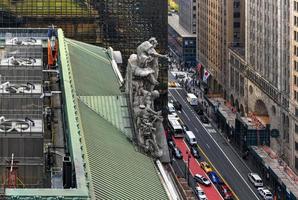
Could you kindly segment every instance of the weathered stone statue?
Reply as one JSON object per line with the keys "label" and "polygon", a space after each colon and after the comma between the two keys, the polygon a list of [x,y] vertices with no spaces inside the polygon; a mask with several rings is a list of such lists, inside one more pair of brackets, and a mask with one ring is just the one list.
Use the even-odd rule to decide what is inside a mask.
{"label": "weathered stone statue", "polygon": [[167,58],[167,55],[162,55],[156,52],[155,48],[158,44],[155,38],[150,38],[149,40],[144,42],[137,47],[137,54],[133,54],[129,57],[126,78],[126,89],[130,96],[131,104],[133,107],[134,123],[137,130],[136,136],[138,145],[143,148],[144,151],[150,154],[155,158],[159,158],[166,155],[168,151],[164,149],[166,145],[165,141],[166,141],[162,123],[163,119],[161,115],[161,111],[154,111],[154,100],[159,97],[159,92],[153,88],[159,84],[157,80],[158,76],[159,68],[158,58]]}

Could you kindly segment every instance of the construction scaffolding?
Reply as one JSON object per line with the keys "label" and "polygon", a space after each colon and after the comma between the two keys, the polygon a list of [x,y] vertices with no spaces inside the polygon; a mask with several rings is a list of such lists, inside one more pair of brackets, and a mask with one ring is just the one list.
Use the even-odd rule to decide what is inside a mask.
{"label": "construction scaffolding", "polygon": [[1,187],[39,187],[43,186],[44,160],[43,147],[44,149],[44,127],[43,112],[44,108],[43,89],[43,54],[42,41],[28,35],[19,35],[18,37],[6,33],[4,49],[1,53],[0,68],[0,171],[2,175]]}

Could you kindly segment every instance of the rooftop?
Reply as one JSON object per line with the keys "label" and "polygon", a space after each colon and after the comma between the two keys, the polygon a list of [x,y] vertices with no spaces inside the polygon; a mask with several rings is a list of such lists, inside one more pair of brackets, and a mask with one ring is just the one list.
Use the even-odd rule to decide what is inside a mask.
{"label": "rooftop", "polygon": [[179,15],[175,13],[170,13],[172,14],[168,15],[168,24],[182,37],[196,37],[196,34],[192,34],[190,33],[182,27],[179,23]]}
{"label": "rooftop", "polygon": [[164,187],[160,176],[153,159],[137,151],[131,141],[132,133],[130,114],[126,97],[120,90],[119,78],[113,66],[112,57],[112,52],[109,50],[77,41],[65,38],[62,30],[58,29],[59,51],[59,55],[58,60],[61,80],[64,114],[65,112],[65,130],[71,158],[74,166],[76,187],[71,189],[35,188],[37,189],[6,189],[5,194],[8,198],[15,197],[21,199],[31,198],[46,199],[50,197],[63,197],[63,199],[103,199],[168,199],[167,193]]}

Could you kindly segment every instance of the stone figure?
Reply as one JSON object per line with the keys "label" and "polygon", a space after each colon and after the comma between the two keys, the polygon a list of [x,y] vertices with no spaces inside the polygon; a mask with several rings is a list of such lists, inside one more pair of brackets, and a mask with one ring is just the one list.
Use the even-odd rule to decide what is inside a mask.
{"label": "stone figure", "polygon": [[136,136],[138,145],[143,148],[144,151],[156,158],[162,157],[164,153],[163,146],[165,145],[160,143],[161,139],[159,138],[164,138],[163,128],[162,124],[163,118],[161,115],[161,111],[154,111],[154,100],[159,97],[159,92],[153,88],[158,84],[157,78],[158,78],[159,67],[158,58],[167,58],[167,56],[157,53],[155,49],[158,43],[156,39],[153,37],[137,46],[137,54],[132,54],[128,61],[127,73],[126,77],[128,77],[126,81],[129,89],[128,93],[130,94],[131,101],[133,109],[134,121],[136,129]]}

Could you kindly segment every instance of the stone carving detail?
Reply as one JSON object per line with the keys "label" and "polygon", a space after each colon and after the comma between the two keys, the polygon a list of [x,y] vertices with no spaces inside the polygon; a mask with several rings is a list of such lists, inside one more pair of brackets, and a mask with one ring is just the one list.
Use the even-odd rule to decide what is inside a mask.
{"label": "stone carving detail", "polygon": [[154,111],[154,100],[159,97],[159,92],[153,88],[160,83],[157,80],[159,69],[158,58],[167,58],[167,55],[162,55],[156,52],[155,48],[158,44],[155,38],[150,38],[149,40],[144,42],[137,47],[137,54],[133,54],[129,57],[126,78],[126,89],[129,93],[133,111],[135,125],[137,134],[136,136],[138,145],[144,149],[144,151],[152,155],[153,157],[158,158],[163,155],[162,147],[158,138],[163,137],[162,126],[163,117],[161,115],[161,111]]}

